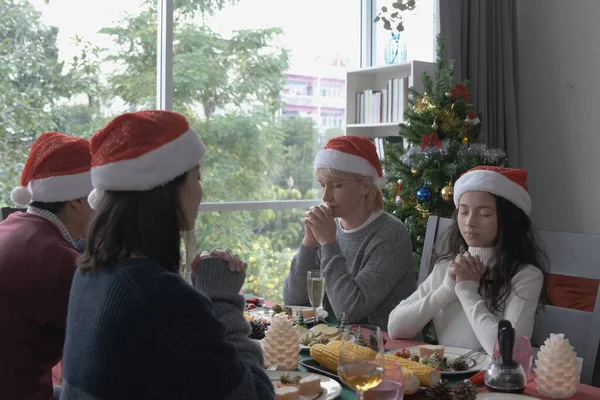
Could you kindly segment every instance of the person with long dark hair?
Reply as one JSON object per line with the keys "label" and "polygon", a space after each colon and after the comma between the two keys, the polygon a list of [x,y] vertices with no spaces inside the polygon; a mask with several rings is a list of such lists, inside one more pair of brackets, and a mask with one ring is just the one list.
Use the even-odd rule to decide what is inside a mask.
{"label": "person with long dark hair", "polygon": [[119,115],[91,138],[92,169],[91,174],[94,189],[88,199],[96,211],[70,294],[64,355],[64,375],[60,399],[274,399],[273,385],[265,373],[260,345],[248,338],[250,327],[243,317],[244,298],[239,293],[244,280],[246,264],[227,252],[215,251],[203,257],[197,256],[192,263],[194,287],[180,276],[180,232],[193,230],[202,196],[199,163],[205,152],[205,146],[183,116],[169,111],[142,111]]}
{"label": "person with long dark hair", "polygon": [[546,301],[545,281],[547,274],[548,259],[537,243],[530,217],[531,201],[526,184],[527,174],[526,170],[483,166],[471,169],[457,180],[454,187],[454,201],[457,208],[451,225],[441,241],[446,245],[433,258],[434,269],[428,277],[410,297],[403,301],[391,312],[388,327],[391,338],[412,338],[432,319],[440,344],[471,348],[483,347],[488,354],[492,355],[497,334],[497,324],[502,319],[508,319],[515,327],[517,335],[531,337],[535,314],[539,304]]}

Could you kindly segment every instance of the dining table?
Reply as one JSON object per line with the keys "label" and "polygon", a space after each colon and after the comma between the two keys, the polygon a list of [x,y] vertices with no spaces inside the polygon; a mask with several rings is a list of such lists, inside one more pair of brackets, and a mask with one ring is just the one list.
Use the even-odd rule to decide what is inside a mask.
{"label": "dining table", "polygon": [[[573,396],[568,399],[572,400],[600,400],[600,388],[584,384],[579,384],[577,392]],[[386,340],[385,349],[390,350],[417,346],[425,343],[413,340],[397,339],[391,339],[386,331],[382,333]],[[522,395],[541,400],[551,400],[551,398],[542,395],[538,392],[533,373],[525,390]],[[355,391],[346,386],[338,379],[342,387],[342,391],[338,398],[340,400],[357,400],[358,398]],[[467,374],[463,375],[454,375],[443,378],[448,380],[450,387],[462,380],[468,379],[474,374]],[[405,400],[432,400],[423,390],[412,395],[404,396]],[[326,318],[325,322],[331,325],[336,325],[337,322],[334,316],[330,315]],[[310,354],[305,350],[300,353],[302,361],[310,359]],[[478,392],[487,392],[486,386],[477,386]],[[275,303],[265,299],[264,305],[274,305]],[[245,294],[246,299],[257,298],[251,294]],[[514,399],[517,400],[524,398],[515,394]],[[298,371],[307,371],[300,365]]]}

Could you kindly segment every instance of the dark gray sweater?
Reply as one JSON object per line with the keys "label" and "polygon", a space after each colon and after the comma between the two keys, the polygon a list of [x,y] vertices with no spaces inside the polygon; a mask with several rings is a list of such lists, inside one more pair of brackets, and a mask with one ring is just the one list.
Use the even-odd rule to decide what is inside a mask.
{"label": "dark gray sweater", "polygon": [[285,281],[284,292],[284,303],[291,305],[309,305],[306,282],[308,270],[320,269],[326,280],[326,290],[325,309],[339,320],[345,312],[350,323],[365,323],[380,326],[382,330],[387,330],[388,318],[391,311],[402,301],[416,290],[416,281],[414,272],[411,241],[409,233],[405,226],[398,218],[382,212],[378,217],[359,229],[351,232],[345,231],[337,223],[337,243],[329,244],[318,249],[311,249],[301,245],[298,252],[292,261],[290,272]]}
{"label": "dark gray sweater", "polygon": [[244,280],[244,273],[231,273],[221,260],[211,259],[203,261],[196,278],[196,289],[183,280],[179,275],[169,272],[150,259],[130,259],[90,272],[76,271],[70,295],[64,355],[64,375],[61,400],[78,399],[274,399],[273,386],[263,370],[262,355],[259,344],[247,338],[251,328],[242,315],[244,300],[238,293]]}

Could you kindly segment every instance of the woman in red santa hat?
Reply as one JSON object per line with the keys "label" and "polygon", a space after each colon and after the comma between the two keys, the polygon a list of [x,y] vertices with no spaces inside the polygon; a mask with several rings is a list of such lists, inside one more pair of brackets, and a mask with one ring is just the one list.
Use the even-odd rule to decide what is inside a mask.
{"label": "woman in red santa hat", "polygon": [[496,167],[482,166],[471,169],[457,180],[454,187],[454,201],[457,208],[451,225],[446,233],[445,246],[433,262],[435,266],[432,272],[413,295],[399,304],[390,314],[389,325],[390,336],[394,338],[412,338],[432,319],[440,344],[475,349],[482,346],[491,357],[497,336],[497,327],[500,320],[505,319],[511,322],[518,335],[530,337],[533,329],[534,318],[540,298],[545,301],[546,256],[537,244],[530,217],[531,201],[526,184],[527,174],[525,170]]}
{"label": "woman in red santa hat", "polygon": [[55,132],[41,134],[33,144],[21,176],[21,186],[11,191],[11,198],[16,205],[27,206],[26,211],[13,213],[0,223],[0,312],[0,397],[10,399],[50,399],[53,393],[52,367],[61,359],[64,341],[69,292],[76,268],[76,260],[79,254],[75,240],[85,235],[92,213],[86,198],[93,189],[90,175],[91,161],[89,141]]}
{"label": "woman in red santa hat", "polygon": [[410,235],[403,223],[397,218],[382,211],[383,204],[381,191],[386,184],[381,165],[375,146],[368,138],[357,136],[342,136],[330,140],[324,149],[318,152],[315,160],[316,176],[322,188],[324,205],[310,208],[303,220],[305,227],[305,235],[298,252],[292,261],[290,271],[284,285],[284,302],[291,305],[308,305],[307,282],[307,271],[319,270],[325,279],[326,295],[324,306],[328,312],[333,312],[338,321],[345,313],[350,323],[366,323],[379,326],[386,331],[390,311],[416,289]]}
{"label": "woman in red santa hat", "polygon": [[269,399],[274,397],[273,386],[263,369],[263,359],[259,343],[248,338],[251,329],[243,316],[244,299],[239,293],[245,278],[246,264],[227,252],[215,252],[230,262],[214,257],[195,258],[192,264],[196,288],[187,283],[180,274],[180,232],[193,230],[202,196],[199,163],[205,153],[205,146],[183,116],[169,111],[142,111],[120,115],[111,121],[91,139],[93,193],[88,197],[96,212],[71,290],[64,354],[64,375],[61,399],[90,398],[117,399]]}

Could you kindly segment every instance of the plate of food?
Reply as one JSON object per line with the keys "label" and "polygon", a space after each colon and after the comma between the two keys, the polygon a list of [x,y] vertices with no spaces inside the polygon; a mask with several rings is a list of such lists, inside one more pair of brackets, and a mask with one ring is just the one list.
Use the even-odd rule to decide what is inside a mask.
{"label": "plate of food", "polygon": [[[389,350],[387,353],[395,354],[396,356],[408,359],[424,364],[439,370],[442,375],[456,375],[474,373],[486,368],[494,360],[483,350],[473,353],[473,350],[459,347],[454,347],[439,345],[419,345],[405,348]],[[466,357],[460,357],[468,353],[472,353]]]}
{"label": "plate of food", "polygon": [[336,398],[342,393],[342,386],[336,381],[323,375],[305,372],[295,371],[288,372],[286,371],[265,371],[272,382],[275,389],[275,400],[331,400]]}
{"label": "plate of food", "polygon": [[[276,314],[284,314],[289,316],[294,322],[298,322],[298,318],[301,312],[305,322],[310,323],[314,322],[314,312],[313,308],[305,306],[273,305],[275,306],[266,306],[253,308],[248,310],[248,313],[259,317],[269,319]],[[319,319],[324,319],[328,317],[328,312],[319,308],[318,313]]]}
{"label": "plate of food", "polygon": [[326,324],[319,324],[309,329],[298,326],[296,327],[297,333],[300,339],[300,346],[302,350],[308,351],[314,344],[326,344],[330,341],[335,340],[341,340],[342,336],[341,331],[337,327]]}

